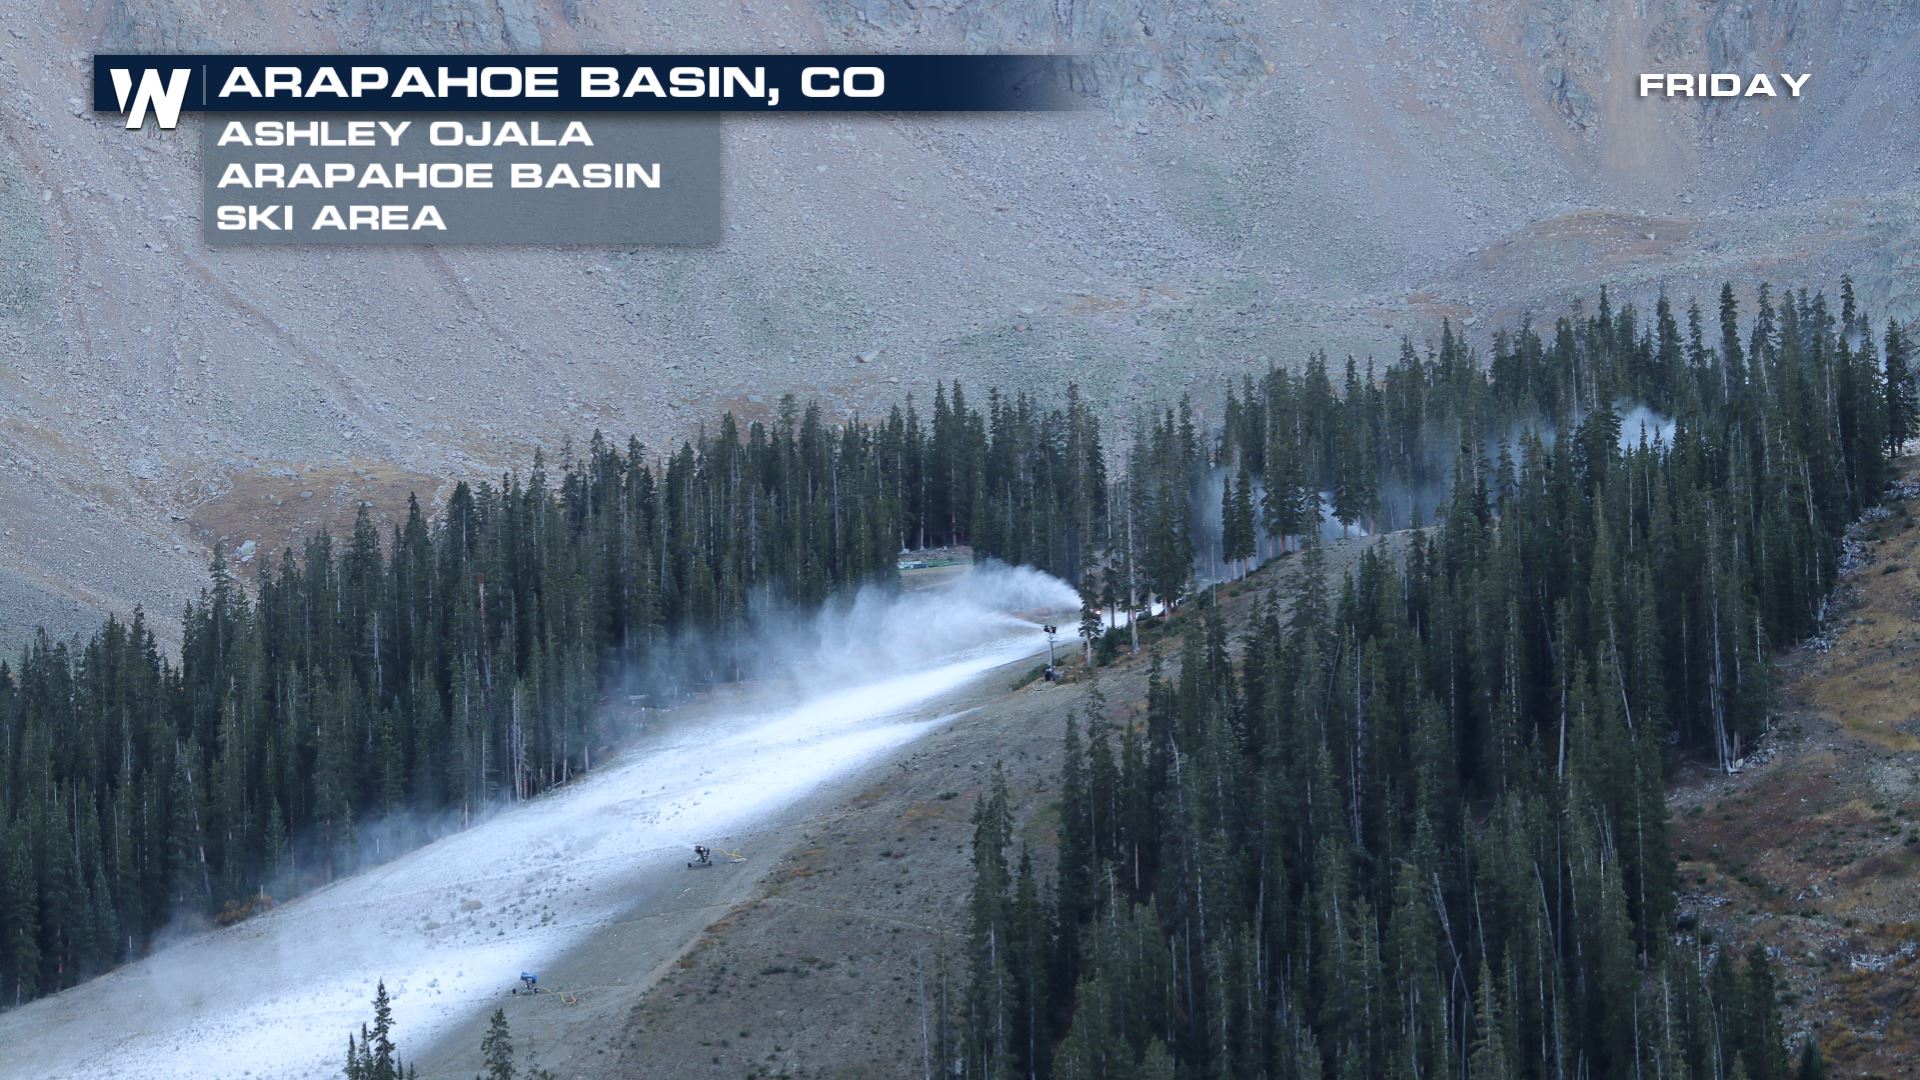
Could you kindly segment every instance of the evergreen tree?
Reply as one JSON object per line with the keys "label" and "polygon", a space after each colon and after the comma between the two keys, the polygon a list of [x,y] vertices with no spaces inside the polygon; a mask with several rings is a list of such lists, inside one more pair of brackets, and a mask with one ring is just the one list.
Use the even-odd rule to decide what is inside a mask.
{"label": "evergreen tree", "polygon": [[1251,477],[1245,468],[1238,471],[1237,481],[1224,493],[1225,515],[1223,534],[1223,556],[1237,577],[1244,576],[1248,569],[1247,562],[1256,555],[1255,519]]}
{"label": "evergreen tree", "polygon": [[1890,319],[1883,338],[1882,349],[1886,403],[1885,432],[1889,451],[1898,454],[1920,429],[1920,386],[1916,382],[1910,347],[1905,333],[1898,322]]}
{"label": "evergreen tree", "polygon": [[1827,1080],[1828,1070],[1816,1040],[1810,1036],[1803,1041],[1793,1080]]}
{"label": "evergreen tree", "polygon": [[1086,664],[1090,670],[1094,663],[1094,642],[1104,633],[1105,627],[1102,611],[1101,597],[1096,582],[1096,575],[1089,570],[1081,575],[1079,588],[1080,606],[1080,618],[1076,633],[1083,639]]}
{"label": "evergreen tree", "polygon": [[374,1001],[374,1020],[369,1036],[365,1042],[367,1067],[366,1080],[400,1080],[401,1070],[392,1039],[393,1018],[390,999],[381,980],[378,984]]}
{"label": "evergreen tree", "polygon": [[513,1046],[509,1025],[503,1008],[497,1008],[491,1015],[481,1046],[484,1070],[479,1080],[514,1080],[517,1071],[513,1058]]}

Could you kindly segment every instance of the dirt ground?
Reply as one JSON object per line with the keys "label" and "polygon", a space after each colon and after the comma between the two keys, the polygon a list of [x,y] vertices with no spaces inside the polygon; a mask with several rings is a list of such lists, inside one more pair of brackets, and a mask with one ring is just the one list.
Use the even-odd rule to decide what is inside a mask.
{"label": "dirt ground", "polygon": [[[1914,924],[1920,905],[1920,624],[1920,498],[1893,500],[1886,517],[1854,527],[1848,570],[1834,603],[1827,635],[1786,657],[1774,730],[1738,775],[1698,774],[1682,782],[1671,799],[1682,907],[1744,950],[1755,939],[1767,945],[1780,968],[1788,1032],[1816,1037],[1836,1076],[1899,1077],[1920,1075],[1920,943]],[[1920,473],[1920,461],[1903,460],[1907,485]]]}
{"label": "dirt ground", "polygon": [[[1082,687],[1039,684],[1009,694],[1004,683],[978,713],[917,744],[907,756],[879,772],[835,814],[815,822],[771,868],[754,896],[713,924],[627,1017],[616,1075],[638,1077],[897,1077],[921,1072],[923,1003],[937,985],[935,968],[963,925],[970,875],[971,813],[997,762],[1004,763],[1027,832],[1038,841],[1045,828],[1065,715],[1080,704]],[[1145,670],[1136,665],[1108,680],[1115,699],[1132,695]]]}

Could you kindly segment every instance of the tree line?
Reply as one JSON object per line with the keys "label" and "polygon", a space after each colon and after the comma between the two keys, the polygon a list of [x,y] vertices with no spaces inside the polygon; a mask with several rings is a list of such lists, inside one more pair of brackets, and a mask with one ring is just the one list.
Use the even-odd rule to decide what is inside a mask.
{"label": "tree line", "polygon": [[[1224,480],[1223,517],[1263,514],[1271,538],[1306,537],[1296,572],[1234,629],[1214,604],[1173,620],[1177,666],[1153,656],[1143,719],[1114,722],[1094,682],[1084,714],[1067,718],[1052,867],[1021,842],[1004,780],[997,776],[977,807],[963,991],[930,1022],[932,1056],[968,1078],[1672,1077],[1769,1080],[1822,1075],[1812,1040],[1791,1060],[1776,1007],[1777,980],[1764,947],[1738,957],[1677,907],[1664,780],[1685,758],[1730,766],[1765,728],[1775,650],[1818,628],[1845,524],[1878,498],[1915,415],[1907,341],[1896,323],[1878,341],[1845,282],[1837,313],[1820,295],[1760,293],[1747,327],[1730,287],[1721,294],[1717,338],[1691,305],[1682,325],[1663,297],[1648,323],[1602,294],[1596,311],[1559,318],[1549,343],[1527,325],[1495,335],[1488,363],[1444,329],[1438,349],[1360,377],[1352,361],[1337,392],[1317,356],[1301,377],[1275,370],[1231,395],[1224,429],[1211,439],[1169,412],[1133,447],[1137,465],[1196,446]],[[1417,491],[1439,474],[1448,478],[1436,525],[1408,533],[1397,557],[1373,547],[1335,584],[1308,527],[1328,491],[1335,520],[1421,522],[1426,508],[1386,494]],[[1647,432],[1622,427],[1623,401],[1658,413]],[[1164,479],[1146,518],[1150,537],[1176,496]],[[1171,592],[1177,570],[1153,566],[1146,576]],[[1435,473],[1434,448],[1451,447],[1450,465]]]}

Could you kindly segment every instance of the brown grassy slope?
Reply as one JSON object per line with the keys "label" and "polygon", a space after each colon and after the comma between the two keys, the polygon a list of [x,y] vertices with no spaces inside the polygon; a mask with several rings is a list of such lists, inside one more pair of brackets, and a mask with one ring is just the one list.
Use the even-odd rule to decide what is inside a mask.
{"label": "brown grassy slope", "polygon": [[[1825,646],[1797,650],[1784,664],[1779,716],[1761,762],[1732,777],[1702,775],[1680,785],[1672,800],[1683,907],[1743,948],[1757,939],[1771,948],[1782,971],[1788,1031],[1815,1035],[1839,1076],[1920,1076],[1920,939],[1912,925],[1920,902],[1920,627],[1920,498],[1891,502],[1888,518],[1854,527],[1857,563],[1841,584]],[[1904,475],[1920,474],[1920,462],[1907,458]]]}

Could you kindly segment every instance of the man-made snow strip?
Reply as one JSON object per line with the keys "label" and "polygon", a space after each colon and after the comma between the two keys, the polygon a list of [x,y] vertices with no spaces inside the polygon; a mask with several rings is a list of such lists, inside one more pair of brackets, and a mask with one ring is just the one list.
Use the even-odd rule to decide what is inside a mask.
{"label": "man-made snow strip", "polygon": [[[726,834],[773,820],[808,794],[946,721],[911,714],[995,668],[1045,650],[1037,625],[977,606],[968,611],[969,633],[955,630],[950,599],[933,592],[899,601],[942,621],[942,655],[923,659],[924,667],[852,686],[814,691],[796,704],[675,722],[614,763],[563,790],[507,810],[472,828],[230,928],[192,938],[81,986],[0,1016],[0,1077],[338,1077],[348,1034],[368,1020],[375,980],[385,979],[404,1046],[420,1047],[499,1001],[521,970],[537,971],[611,922],[630,915],[639,883],[682,874],[693,843],[722,847]],[[807,681],[777,683],[792,699]]]}

